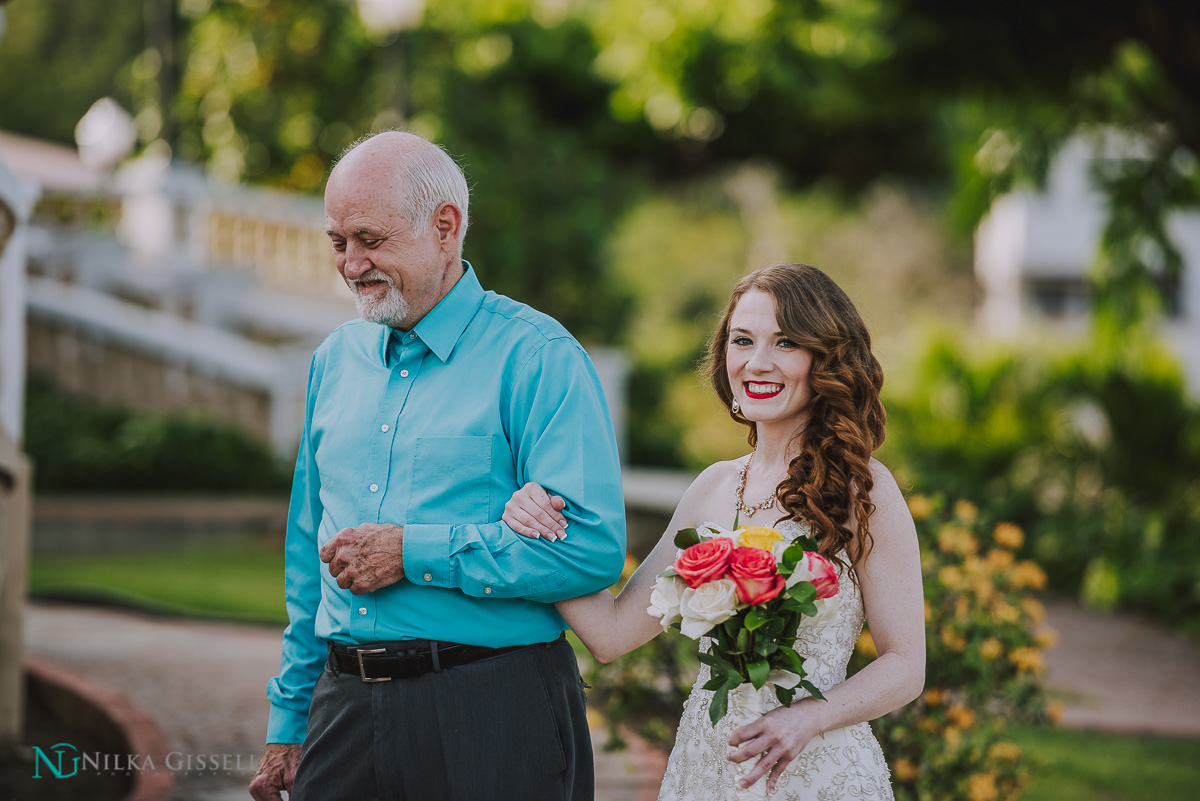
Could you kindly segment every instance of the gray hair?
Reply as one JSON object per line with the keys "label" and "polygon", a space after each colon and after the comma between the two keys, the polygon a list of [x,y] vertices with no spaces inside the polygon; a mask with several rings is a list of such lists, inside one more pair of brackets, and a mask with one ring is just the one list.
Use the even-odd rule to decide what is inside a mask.
{"label": "gray hair", "polygon": [[375,132],[362,137],[345,149],[339,158],[338,163],[360,145],[384,133],[400,133],[415,138],[428,145],[409,148],[405,159],[400,167],[406,179],[405,183],[409,188],[406,196],[399,199],[401,212],[411,227],[430,220],[443,203],[451,203],[459,209],[462,216],[459,246],[460,256],[468,225],[469,189],[462,169],[442,147],[414,134],[399,130]]}

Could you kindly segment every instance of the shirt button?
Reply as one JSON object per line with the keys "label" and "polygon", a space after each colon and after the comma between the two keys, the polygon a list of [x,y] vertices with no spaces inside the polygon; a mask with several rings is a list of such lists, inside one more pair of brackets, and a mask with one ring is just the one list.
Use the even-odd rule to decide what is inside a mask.
{"label": "shirt button", "polygon": [[369,488],[372,493],[377,492],[379,488],[377,484],[371,484]]}
{"label": "shirt button", "polygon": [[423,577],[425,581],[430,582],[433,578],[431,573],[425,573]]}
{"label": "shirt button", "polygon": [[382,424],[381,427],[381,431],[383,432],[387,432],[390,428],[388,424]]}
{"label": "shirt button", "polygon": [[490,587],[486,587],[484,591],[486,595],[487,594],[492,594],[492,588]]}
{"label": "shirt button", "polygon": [[400,373],[401,377],[408,377],[409,373],[410,372],[406,369],[402,369]]}
{"label": "shirt button", "polygon": [[366,607],[360,607],[358,610],[359,614],[364,616],[368,613],[366,612],[368,611]]}
{"label": "shirt button", "polygon": [[415,333],[410,332],[408,335],[408,339],[413,341],[416,337]]}

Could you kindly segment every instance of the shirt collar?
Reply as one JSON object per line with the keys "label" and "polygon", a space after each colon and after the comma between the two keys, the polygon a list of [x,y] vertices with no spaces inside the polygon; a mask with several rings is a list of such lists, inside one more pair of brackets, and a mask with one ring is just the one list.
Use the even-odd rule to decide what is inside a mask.
{"label": "shirt collar", "polygon": [[392,341],[399,343],[413,334],[421,341],[443,362],[447,361],[459,339],[483,302],[484,292],[470,263],[463,259],[464,273],[442,300],[420,320],[411,332],[405,332],[385,326],[383,340],[381,344],[381,358],[385,365],[390,363],[389,352]]}

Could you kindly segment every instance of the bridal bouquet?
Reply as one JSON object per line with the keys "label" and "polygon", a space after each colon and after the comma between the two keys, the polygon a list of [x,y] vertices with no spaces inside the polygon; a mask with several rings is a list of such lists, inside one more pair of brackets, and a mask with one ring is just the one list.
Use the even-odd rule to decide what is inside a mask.
{"label": "bridal bouquet", "polygon": [[679,531],[674,542],[683,551],[672,566],[657,577],[647,612],[660,620],[664,630],[674,627],[693,640],[707,635],[713,640],[708,652],[699,654],[700,660],[711,667],[712,678],[703,687],[716,692],[708,709],[713,726],[728,712],[730,692],[748,683],[755,691],[770,683],[781,705],[791,705],[797,685],[823,701],[821,690],[807,680],[803,660],[793,648],[800,619],[818,615],[817,601],[834,596],[838,590],[838,574],[832,562],[817,553],[814,539],[800,535],[788,543],[779,531],[763,527],[739,528],[731,532],[708,522],[701,527]]}

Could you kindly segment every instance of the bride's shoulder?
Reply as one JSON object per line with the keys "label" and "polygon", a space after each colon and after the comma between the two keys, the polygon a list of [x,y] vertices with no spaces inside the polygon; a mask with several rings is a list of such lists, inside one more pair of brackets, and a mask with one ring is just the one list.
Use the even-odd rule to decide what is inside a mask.
{"label": "bride's shoulder", "polygon": [[694,480],[689,488],[688,492],[707,493],[727,485],[731,486],[736,484],[739,473],[745,463],[747,456],[732,460],[715,462],[703,470]]}
{"label": "bride's shoulder", "polygon": [[733,518],[734,494],[740,470],[745,459],[741,459],[717,462],[704,469],[692,482],[680,500],[676,512],[676,522],[685,526],[694,526],[709,520]]}

